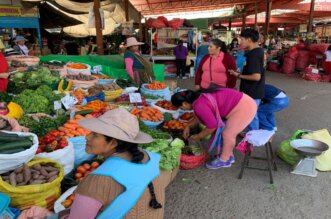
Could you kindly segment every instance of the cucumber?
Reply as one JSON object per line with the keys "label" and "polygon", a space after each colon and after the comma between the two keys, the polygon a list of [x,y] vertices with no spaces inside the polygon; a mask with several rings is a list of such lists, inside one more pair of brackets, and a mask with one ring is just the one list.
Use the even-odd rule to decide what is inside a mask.
{"label": "cucumber", "polygon": [[75,115],[82,115],[82,116],[95,112],[92,110],[81,110],[83,111],[79,111],[75,112]]}
{"label": "cucumber", "polygon": [[0,136],[7,136],[16,137],[20,137],[16,134],[12,133],[8,133],[0,131]]}
{"label": "cucumber", "polygon": [[26,140],[24,141],[10,142],[6,143],[1,143],[0,146],[0,153],[2,153],[2,151],[5,151],[18,148],[22,148],[27,149],[31,147],[32,146],[32,142],[28,140]]}
{"label": "cucumber", "polygon": [[[31,141],[33,138],[32,136],[23,137],[15,136],[1,136],[0,134],[0,142],[16,142],[25,141],[27,140],[31,142]],[[30,138],[32,137],[32,139]]]}
{"label": "cucumber", "polygon": [[27,149],[20,147],[19,148],[15,148],[6,150],[0,150],[0,154],[12,154],[21,152]]}

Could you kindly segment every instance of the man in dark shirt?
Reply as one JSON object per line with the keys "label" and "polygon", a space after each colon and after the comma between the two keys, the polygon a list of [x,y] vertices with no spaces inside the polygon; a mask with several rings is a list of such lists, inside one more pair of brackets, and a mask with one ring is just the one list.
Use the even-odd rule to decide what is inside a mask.
{"label": "man in dark shirt", "polygon": [[[240,91],[248,95],[253,98],[259,107],[262,98],[264,98],[265,75],[264,62],[264,50],[258,46],[258,42],[259,38],[259,34],[256,30],[252,29],[244,29],[241,34],[241,47],[248,51],[245,53],[246,58],[246,62],[242,74],[234,71],[230,71],[230,74],[234,75],[241,80],[240,87]],[[251,123],[248,127],[248,130],[255,130],[259,129],[259,122],[257,114]]]}
{"label": "man in dark shirt", "polygon": [[67,55],[79,55],[79,46],[76,42],[72,41],[73,42],[67,42],[69,43],[65,44],[65,48],[67,53]]}

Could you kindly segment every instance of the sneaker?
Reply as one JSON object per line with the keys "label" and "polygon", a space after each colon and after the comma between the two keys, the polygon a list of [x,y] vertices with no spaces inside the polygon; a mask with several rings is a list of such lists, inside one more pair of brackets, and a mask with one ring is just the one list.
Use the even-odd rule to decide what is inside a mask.
{"label": "sneaker", "polygon": [[235,163],[235,157],[232,155],[231,155],[228,161],[229,162],[232,164]]}
{"label": "sneaker", "polygon": [[224,168],[231,167],[231,165],[230,160],[226,161],[222,161],[218,156],[217,158],[210,162],[206,164],[206,167],[209,169],[215,169]]}

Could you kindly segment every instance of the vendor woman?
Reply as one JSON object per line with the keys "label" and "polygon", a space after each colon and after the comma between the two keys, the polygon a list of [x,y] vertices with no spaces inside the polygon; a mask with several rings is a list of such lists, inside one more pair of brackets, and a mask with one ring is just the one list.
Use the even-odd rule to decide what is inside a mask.
{"label": "vendor woman", "polygon": [[233,155],[233,151],[236,141],[236,136],[245,129],[248,124],[253,120],[257,110],[257,106],[254,100],[244,93],[228,88],[216,88],[200,91],[195,91],[189,90],[176,93],[171,97],[172,104],[184,110],[193,110],[195,115],[195,119],[191,120],[184,131],[184,138],[189,138],[190,129],[196,126],[200,121],[206,128],[199,133],[190,137],[190,140],[199,141],[211,134],[213,134],[208,151],[212,152],[214,148],[217,148],[217,157],[205,166],[209,169],[217,169],[226,167],[230,167],[235,160]]}
{"label": "vendor woman", "polygon": [[158,154],[149,152],[138,148],[138,144],[149,143],[154,140],[148,135],[139,131],[139,124],[137,118],[124,109],[120,108],[109,111],[97,118],[80,120],[79,125],[92,131],[87,137],[86,152],[90,154],[101,155],[106,158],[105,162],[94,171],[84,178],[79,184],[75,192],[75,199],[70,210],[63,211],[49,218],[82,219],[118,219],[122,218],[139,219],[156,219],[163,218],[164,209],[162,206],[165,196],[164,189],[156,178],[159,174],[159,163],[160,157]]}
{"label": "vendor woman", "polygon": [[6,92],[8,83],[8,75],[9,77],[8,68],[8,64],[4,56],[0,50],[0,92]]}
{"label": "vendor woman", "polygon": [[124,55],[125,63],[125,65],[127,73],[133,81],[134,81],[139,85],[145,83],[151,83],[154,79],[154,75],[153,71],[152,64],[140,54],[139,50],[139,46],[145,43],[139,42],[138,42],[135,37],[131,37],[127,39],[126,45],[127,49]]}

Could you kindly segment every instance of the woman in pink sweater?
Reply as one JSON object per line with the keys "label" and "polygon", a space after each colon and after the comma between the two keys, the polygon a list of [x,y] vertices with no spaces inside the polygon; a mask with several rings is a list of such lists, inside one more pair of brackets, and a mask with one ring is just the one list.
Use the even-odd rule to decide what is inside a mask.
{"label": "woman in pink sweater", "polygon": [[251,122],[255,115],[257,110],[257,106],[254,100],[244,93],[228,88],[217,88],[215,89],[210,89],[195,92],[190,90],[180,92],[173,95],[171,100],[173,105],[179,107],[184,110],[193,110],[195,115],[195,119],[191,120],[184,131],[184,138],[188,138],[190,134],[190,129],[201,123],[207,127],[196,135],[190,137],[191,140],[199,141],[209,135],[213,134],[208,152],[212,152],[214,148],[217,148],[217,157],[211,162],[206,165],[208,169],[217,169],[231,166],[234,161],[233,151],[236,141],[236,136],[245,129],[247,125]]}
{"label": "woman in pink sweater", "polygon": [[225,43],[218,39],[213,39],[210,43],[208,48],[209,54],[203,57],[199,65],[198,69],[196,73],[195,81],[195,85],[197,90],[202,89],[207,89],[211,84],[218,86],[223,87],[234,88],[236,84],[236,77],[230,75],[228,71],[229,69],[236,70],[236,64],[234,59],[228,52],[227,54],[227,49]]}

